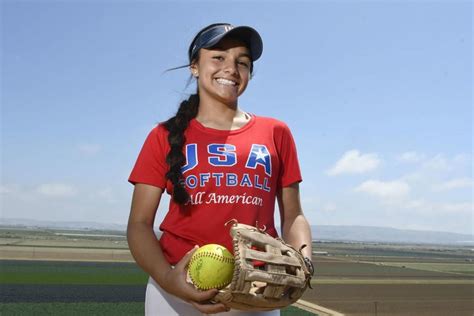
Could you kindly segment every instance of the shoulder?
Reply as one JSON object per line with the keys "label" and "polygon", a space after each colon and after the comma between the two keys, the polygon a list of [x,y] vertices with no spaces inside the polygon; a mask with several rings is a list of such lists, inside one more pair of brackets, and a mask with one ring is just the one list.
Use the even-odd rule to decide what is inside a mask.
{"label": "shoulder", "polygon": [[161,146],[167,146],[168,142],[168,135],[169,133],[163,123],[159,123],[153,127],[149,132],[147,138],[147,142],[151,142],[153,144]]}
{"label": "shoulder", "polygon": [[276,131],[283,132],[289,132],[289,128],[287,124],[283,121],[275,118],[256,115],[253,115],[258,125],[267,128],[271,128]]}
{"label": "shoulder", "polygon": [[168,132],[168,131],[165,126],[165,122],[159,122],[151,129],[150,134],[155,136],[160,137],[167,136]]}

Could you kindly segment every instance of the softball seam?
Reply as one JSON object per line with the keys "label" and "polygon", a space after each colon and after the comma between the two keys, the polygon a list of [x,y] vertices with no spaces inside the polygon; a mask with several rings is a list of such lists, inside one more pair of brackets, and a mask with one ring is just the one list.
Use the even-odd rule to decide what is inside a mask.
{"label": "softball seam", "polygon": [[[227,264],[231,264],[234,265],[234,259],[218,255],[214,253],[208,252],[204,251],[206,252],[201,252],[192,257],[191,261],[190,261],[188,266],[190,266],[197,260],[204,257],[210,258]],[[200,287],[196,285],[196,280],[192,277],[191,272],[189,275],[194,285],[195,285],[200,289],[204,290],[208,290],[214,287]],[[226,283],[222,282],[215,286],[215,288],[221,288],[225,286],[231,282]]]}

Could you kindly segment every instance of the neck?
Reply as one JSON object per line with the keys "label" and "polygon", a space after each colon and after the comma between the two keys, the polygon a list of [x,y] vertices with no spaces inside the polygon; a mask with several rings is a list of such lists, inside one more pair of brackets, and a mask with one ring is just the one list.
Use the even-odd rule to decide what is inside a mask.
{"label": "neck", "polygon": [[207,127],[224,130],[232,130],[237,129],[243,126],[250,120],[250,116],[239,108],[237,104],[233,105],[232,106],[217,102],[208,102],[201,100],[199,105],[198,112],[196,119],[198,121],[203,125]]}

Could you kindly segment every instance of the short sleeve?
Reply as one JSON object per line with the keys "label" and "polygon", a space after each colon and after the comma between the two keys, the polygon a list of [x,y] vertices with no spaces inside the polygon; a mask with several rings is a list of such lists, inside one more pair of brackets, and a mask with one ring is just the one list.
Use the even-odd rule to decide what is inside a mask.
{"label": "short sleeve", "polygon": [[164,189],[166,188],[166,174],[168,170],[168,166],[166,163],[166,157],[168,150],[166,131],[164,127],[160,125],[158,125],[150,131],[142,147],[128,180],[131,184],[142,183],[152,185]]}
{"label": "short sleeve", "polygon": [[275,132],[279,155],[280,161],[280,170],[279,179],[278,183],[279,187],[285,187],[289,186],[294,183],[301,182],[302,178],[298,159],[296,145],[293,137],[290,130],[286,124],[280,123]]}

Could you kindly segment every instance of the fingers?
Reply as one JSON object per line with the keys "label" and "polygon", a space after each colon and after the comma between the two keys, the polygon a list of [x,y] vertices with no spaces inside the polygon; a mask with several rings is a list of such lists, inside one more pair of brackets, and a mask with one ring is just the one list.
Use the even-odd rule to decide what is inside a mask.
{"label": "fingers", "polygon": [[203,304],[195,302],[192,301],[191,304],[202,313],[207,314],[213,314],[230,311],[230,308],[221,303],[211,304]]}
{"label": "fingers", "polygon": [[217,289],[212,289],[205,291],[195,290],[192,295],[191,300],[197,302],[202,302],[209,301],[215,297],[217,295],[218,291]]}
{"label": "fingers", "polygon": [[193,297],[190,302],[193,306],[201,312],[207,314],[213,314],[218,313],[225,312],[231,309],[221,303],[210,303],[211,300],[216,296],[219,291],[215,289],[205,291],[196,291],[193,295]]}

